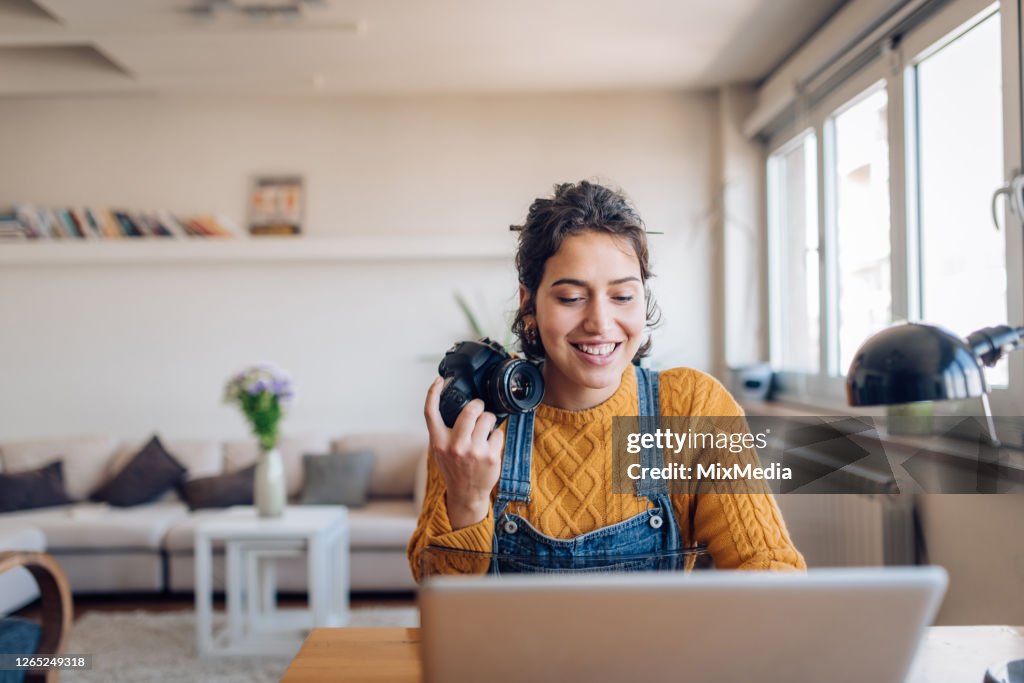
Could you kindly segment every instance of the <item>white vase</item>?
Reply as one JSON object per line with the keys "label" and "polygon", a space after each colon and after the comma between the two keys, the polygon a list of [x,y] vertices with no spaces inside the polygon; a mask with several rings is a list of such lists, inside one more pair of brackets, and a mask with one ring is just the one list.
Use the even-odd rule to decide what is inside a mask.
{"label": "white vase", "polygon": [[283,462],[279,451],[275,448],[261,451],[255,474],[254,489],[254,502],[260,517],[268,518],[282,516],[286,503],[286,483]]}

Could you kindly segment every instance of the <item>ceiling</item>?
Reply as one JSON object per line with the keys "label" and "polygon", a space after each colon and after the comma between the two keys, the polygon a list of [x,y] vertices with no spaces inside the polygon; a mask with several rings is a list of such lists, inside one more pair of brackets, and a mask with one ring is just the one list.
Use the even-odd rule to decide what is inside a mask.
{"label": "ceiling", "polygon": [[517,0],[306,0],[300,21],[251,21],[230,7],[293,5],[297,0],[220,0],[216,20],[200,19],[187,10],[209,0],[0,0],[0,96],[153,92],[256,94],[366,94],[531,92],[637,89],[701,89],[729,83],[760,81],[844,2],[840,0]]}

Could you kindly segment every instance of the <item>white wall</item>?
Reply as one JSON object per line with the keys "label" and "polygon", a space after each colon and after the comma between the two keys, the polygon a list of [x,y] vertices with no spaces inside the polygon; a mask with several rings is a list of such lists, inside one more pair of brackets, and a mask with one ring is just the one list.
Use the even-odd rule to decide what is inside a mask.
{"label": "white wall", "polygon": [[722,250],[721,268],[723,287],[720,310],[723,345],[723,362],[729,367],[736,368],[767,360],[767,322],[765,313],[767,294],[767,276],[764,255],[765,241],[763,187],[765,168],[763,148],[742,135],[742,123],[754,105],[755,89],[745,86],[730,86],[719,90],[719,118],[721,165],[720,177],[721,207],[720,215]]}
{"label": "white wall", "polygon": [[[598,176],[628,190],[651,229],[669,233],[651,240],[665,322],[656,339],[656,364],[709,368],[712,357],[710,297],[715,278],[708,221],[715,100],[709,95],[632,93],[558,96],[265,100],[127,98],[0,100],[0,205],[22,200],[47,205],[87,205],[220,213],[243,225],[245,197],[253,174],[297,171],[307,178],[307,232],[311,235],[437,235],[439,239],[504,231],[523,218],[532,198],[550,193],[552,182]],[[193,264],[0,267],[0,439],[100,431],[139,437],[157,429],[169,436],[236,436],[246,431],[235,411],[219,403],[223,378],[249,362],[269,359],[293,372],[300,401],[284,424],[285,432],[319,431],[331,434],[355,428],[420,428],[423,392],[445,347],[468,332],[451,298],[457,288],[496,311],[512,308],[516,280],[509,260],[360,264]]]}

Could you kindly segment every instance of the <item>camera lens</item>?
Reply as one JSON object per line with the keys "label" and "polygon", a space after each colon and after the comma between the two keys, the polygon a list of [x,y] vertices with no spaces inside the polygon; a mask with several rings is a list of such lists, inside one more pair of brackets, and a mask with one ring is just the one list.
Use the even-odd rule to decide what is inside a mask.
{"label": "camera lens", "polygon": [[527,401],[534,385],[529,377],[522,373],[516,373],[509,380],[509,392],[513,399],[520,401]]}
{"label": "camera lens", "polygon": [[509,359],[495,367],[486,384],[487,393],[504,412],[517,413],[527,412],[535,408],[543,398],[543,379],[539,369],[530,362],[520,359]]}

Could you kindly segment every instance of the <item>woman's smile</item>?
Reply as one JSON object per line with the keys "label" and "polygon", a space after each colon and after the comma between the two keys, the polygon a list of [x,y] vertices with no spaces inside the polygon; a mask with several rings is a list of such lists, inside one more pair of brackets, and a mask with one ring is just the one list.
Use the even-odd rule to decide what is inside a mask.
{"label": "woman's smile", "polygon": [[615,360],[615,355],[621,348],[623,342],[598,342],[580,343],[570,342],[574,348],[576,348],[580,355],[586,362],[598,365],[605,365]]}

